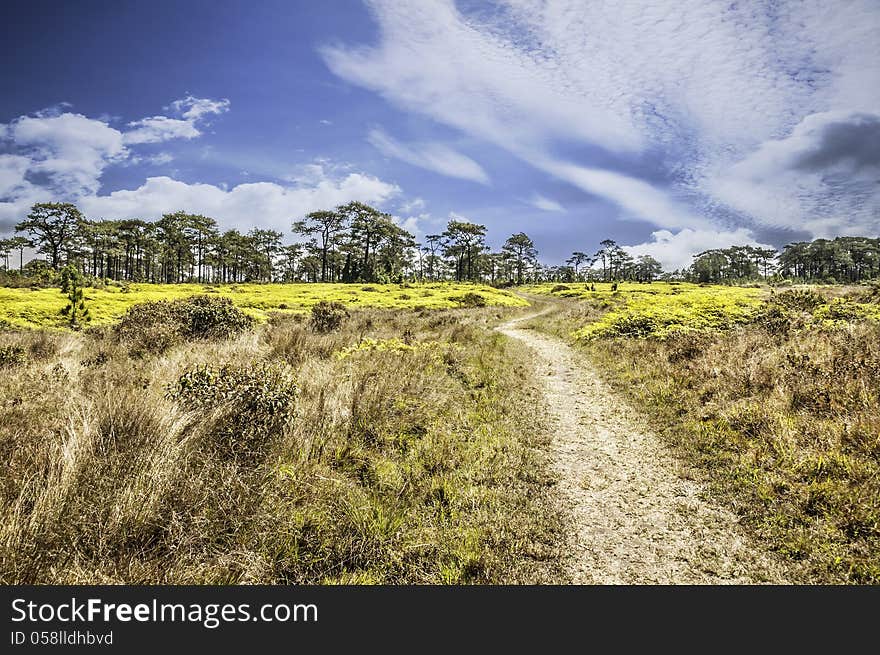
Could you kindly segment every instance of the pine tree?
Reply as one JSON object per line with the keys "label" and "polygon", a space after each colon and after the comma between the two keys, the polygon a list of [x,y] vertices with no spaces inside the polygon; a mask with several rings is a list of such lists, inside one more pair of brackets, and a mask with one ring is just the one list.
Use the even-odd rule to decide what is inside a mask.
{"label": "pine tree", "polygon": [[73,265],[68,265],[61,271],[61,291],[67,296],[68,304],[61,310],[61,314],[69,317],[71,327],[75,329],[79,329],[79,320],[90,321],[91,317],[88,310],[85,305],[83,293],[83,277],[78,268]]}

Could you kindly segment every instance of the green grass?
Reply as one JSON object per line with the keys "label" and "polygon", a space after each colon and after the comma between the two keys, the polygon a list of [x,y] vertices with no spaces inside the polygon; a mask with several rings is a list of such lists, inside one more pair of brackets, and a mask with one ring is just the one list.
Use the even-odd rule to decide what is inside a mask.
{"label": "green grass", "polygon": [[[265,320],[269,313],[279,311],[302,312],[321,301],[339,301],[352,308],[413,309],[445,309],[458,307],[463,296],[468,293],[475,293],[483,297],[487,306],[524,306],[528,304],[510,292],[483,285],[444,283],[429,284],[240,284],[211,286],[196,284],[165,285],[147,284],[134,284],[85,289],[85,300],[92,318],[91,325],[106,325],[118,319],[133,305],[156,300],[172,300],[203,293],[214,293],[231,298],[235,304],[258,320]],[[0,325],[29,328],[65,328],[65,319],[60,313],[66,302],[59,289],[52,288],[0,288]]]}

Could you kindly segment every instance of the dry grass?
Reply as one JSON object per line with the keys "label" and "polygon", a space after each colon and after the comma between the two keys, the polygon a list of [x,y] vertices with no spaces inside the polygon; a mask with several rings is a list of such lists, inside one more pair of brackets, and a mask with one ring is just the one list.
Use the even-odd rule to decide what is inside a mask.
{"label": "dry grass", "polygon": [[[533,583],[559,580],[557,552],[562,522],[554,504],[539,416],[541,408],[526,352],[488,329],[507,309],[412,311],[357,310],[336,332],[315,333],[304,316],[276,315],[267,323],[230,340],[187,341],[157,355],[135,354],[110,333],[79,334],[38,331],[0,331],[0,347],[16,347],[0,378],[0,448],[5,465],[0,483],[0,583]],[[181,376],[205,366],[214,378],[198,377],[200,398],[213,398],[213,404],[198,404],[179,392]],[[354,347],[368,339],[407,347]],[[274,374],[257,378],[246,373],[269,365]]]}

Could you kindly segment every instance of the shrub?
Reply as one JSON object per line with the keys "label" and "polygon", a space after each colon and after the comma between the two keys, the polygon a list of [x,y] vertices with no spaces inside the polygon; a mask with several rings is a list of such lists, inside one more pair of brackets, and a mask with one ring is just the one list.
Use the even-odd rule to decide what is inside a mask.
{"label": "shrub", "polygon": [[776,295],[772,302],[785,308],[801,311],[811,311],[817,307],[824,304],[825,300],[823,296],[815,291],[810,289],[802,290],[791,290]]}
{"label": "shrub", "polygon": [[114,332],[116,339],[129,344],[132,352],[136,354],[153,353],[161,353],[183,340],[182,331],[172,303],[168,301],[159,301],[135,305],[131,307],[115,327]]}
{"label": "shrub", "polygon": [[198,295],[173,302],[175,311],[184,328],[185,336],[189,338],[229,338],[246,330],[253,325],[254,320],[234,305],[229,298],[204,295]]}
{"label": "shrub", "polygon": [[27,360],[27,353],[24,347],[17,345],[7,345],[5,346],[0,346],[0,369],[20,366],[25,364]]}
{"label": "shrub", "polygon": [[295,416],[295,406],[298,389],[291,368],[283,364],[264,364],[252,366],[201,366],[186,371],[167,390],[167,396],[190,410],[212,410],[216,412],[211,433],[216,447],[221,453],[237,458],[255,455],[269,438],[280,431],[286,422]]}
{"label": "shrub", "polygon": [[312,307],[311,312],[311,326],[314,331],[321,333],[326,333],[334,331],[339,328],[343,321],[349,317],[349,312],[342,303],[334,301],[322,301]]}
{"label": "shrub", "polygon": [[217,296],[200,295],[173,301],[159,301],[140,304],[130,308],[115,329],[117,339],[131,343],[133,351],[159,353],[184,340],[191,339],[220,339],[229,338],[251,327],[255,321],[235,306],[230,299]]}
{"label": "shrub", "polygon": [[468,292],[460,296],[449,297],[450,299],[463,307],[485,307],[487,304],[485,297],[478,293],[472,292]]}
{"label": "shrub", "polygon": [[754,314],[752,321],[756,325],[761,327],[771,334],[784,334],[788,332],[792,325],[793,317],[790,312],[778,304],[768,303]]}

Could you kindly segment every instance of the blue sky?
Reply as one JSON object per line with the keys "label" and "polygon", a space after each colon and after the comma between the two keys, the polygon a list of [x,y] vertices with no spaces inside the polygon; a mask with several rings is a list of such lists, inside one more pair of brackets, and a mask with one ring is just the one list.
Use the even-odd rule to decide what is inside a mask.
{"label": "blue sky", "polygon": [[694,252],[735,243],[783,244],[796,239],[880,233],[880,6],[875,2],[658,2],[583,3],[578,0],[487,2],[467,1],[285,2],[7,2],[0,63],[0,234],[7,234],[34,201],[74,200],[90,218],[155,217],[177,208],[212,215],[225,227],[271,227],[284,231],[306,212],[357,199],[382,207],[420,236],[438,231],[455,215],[486,224],[494,246],[522,229],[533,237],[545,262],[559,262],[573,250],[595,251],[601,239],[614,238],[634,254],[651,253],[671,269],[687,263]]}

